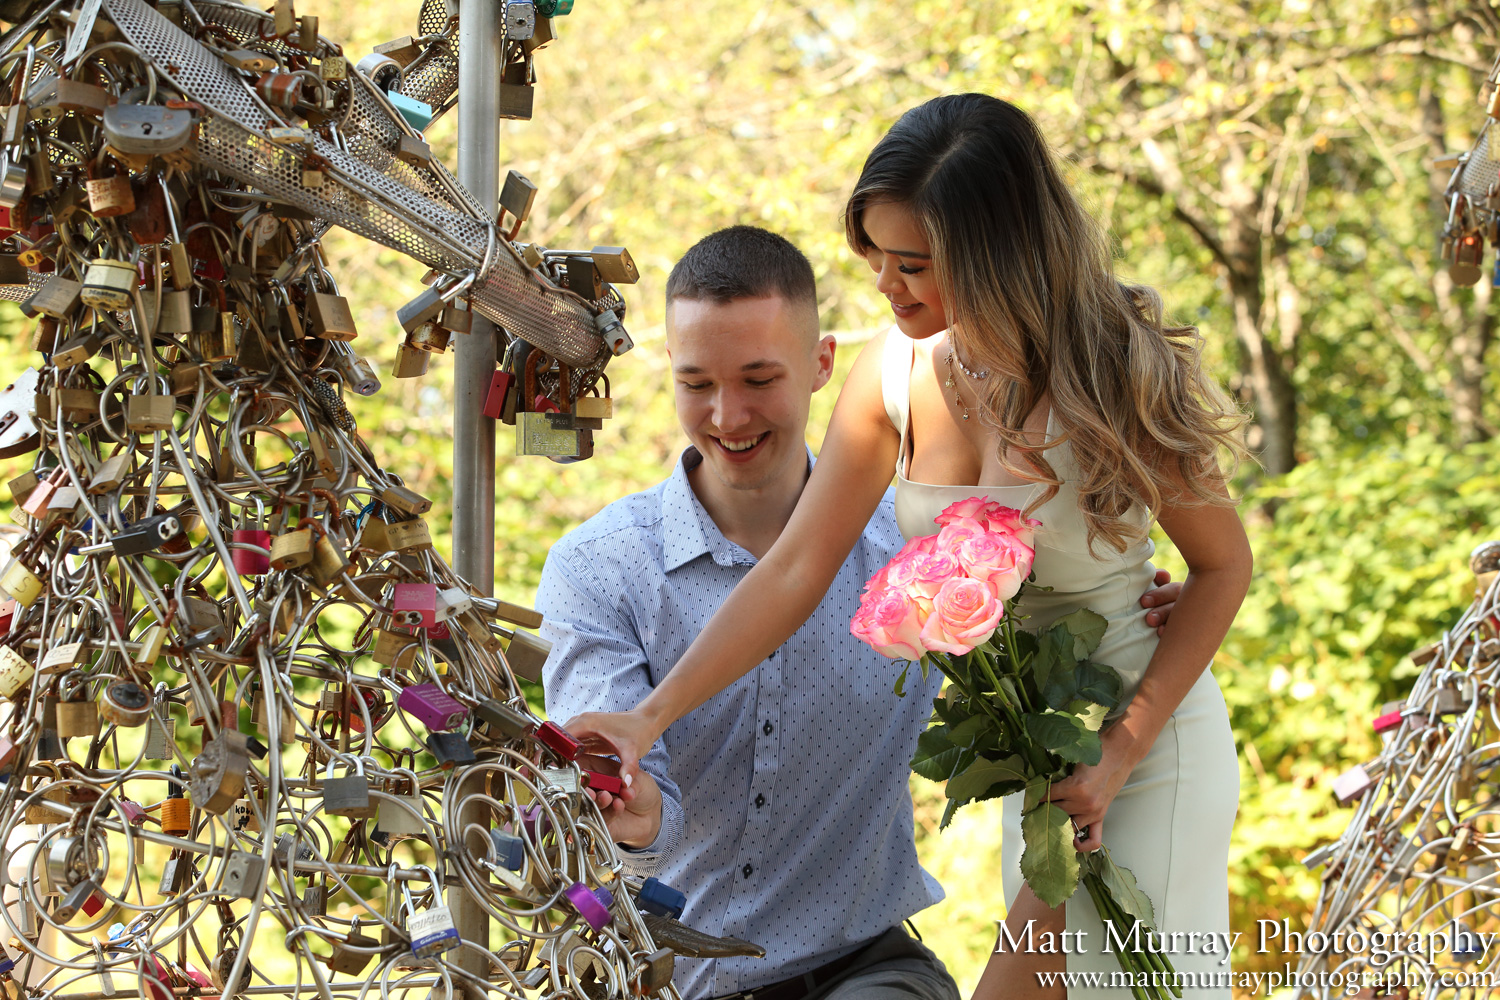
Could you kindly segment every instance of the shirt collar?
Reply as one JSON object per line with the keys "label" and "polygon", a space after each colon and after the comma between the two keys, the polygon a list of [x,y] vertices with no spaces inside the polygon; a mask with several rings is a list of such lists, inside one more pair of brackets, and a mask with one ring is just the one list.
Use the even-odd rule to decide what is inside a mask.
{"label": "shirt collar", "polygon": [[[669,573],[706,553],[720,566],[753,565],[757,561],[748,551],[726,538],[698,500],[687,474],[703,462],[702,456],[696,447],[690,445],[682,454],[662,493],[664,540],[664,570]],[[815,460],[808,447],[809,470]]]}

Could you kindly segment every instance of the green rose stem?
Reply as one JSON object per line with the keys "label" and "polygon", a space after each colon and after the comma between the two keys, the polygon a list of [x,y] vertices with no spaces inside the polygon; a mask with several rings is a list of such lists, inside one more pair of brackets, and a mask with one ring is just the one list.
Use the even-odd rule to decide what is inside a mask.
{"label": "green rose stem", "polygon": [[[1116,952],[1117,962],[1129,978],[1129,987],[1136,1000],[1160,1000],[1155,994],[1137,983],[1138,974],[1145,971],[1137,966],[1138,955],[1122,950]],[[1093,901],[1101,918],[1114,922],[1116,918],[1116,910],[1109,905],[1114,901],[1109,898],[1107,890],[1093,877],[1085,876],[1082,880]]]}
{"label": "green rose stem", "polygon": [[[1182,997],[1181,988],[1175,983],[1176,976],[1175,969],[1165,957],[1147,947],[1139,951],[1123,951],[1117,952],[1121,966],[1129,971],[1126,956],[1130,956],[1132,963],[1141,966],[1140,971],[1160,974],[1162,982],[1178,1000]],[[1108,919],[1117,927],[1133,925],[1135,919],[1125,913],[1111,892],[1098,875],[1091,872],[1082,879],[1102,917]],[[1165,989],[1152,990],[1155,996],[1164,999],[1166,995]]]}

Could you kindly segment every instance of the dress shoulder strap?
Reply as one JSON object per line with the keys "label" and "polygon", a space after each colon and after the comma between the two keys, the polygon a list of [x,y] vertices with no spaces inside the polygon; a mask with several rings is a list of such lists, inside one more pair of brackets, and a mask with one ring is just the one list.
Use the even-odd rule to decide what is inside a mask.
{"label": "dress shoulder strap", "polygon": [[889,418],[901,436],[900,461],[897,467],[904,475],[904,463],[909,415],[910,393],[910,376],[914,353],[913,341],[893,326],[886,334],[883,356],[882,373],[882,398]]}

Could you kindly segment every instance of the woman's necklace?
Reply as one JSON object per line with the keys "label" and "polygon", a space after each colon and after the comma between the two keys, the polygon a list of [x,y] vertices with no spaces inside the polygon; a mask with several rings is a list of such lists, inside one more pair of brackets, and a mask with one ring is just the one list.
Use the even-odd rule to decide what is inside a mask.
{"label": "woman's necklace", "polygon": [[962,361],[957,359],[953,347],[950,341],[948,348],[946,359],[948,374],[944,384],[954,392],[955,405],[961,410],[962,419],[966,420],[970,419],[969,409],[964,403],[957,387],[954,371],[955,360],[966,376],[976,381],[982,381],[988,378],[989,372],[982,369],[977,372],[969,369]]}

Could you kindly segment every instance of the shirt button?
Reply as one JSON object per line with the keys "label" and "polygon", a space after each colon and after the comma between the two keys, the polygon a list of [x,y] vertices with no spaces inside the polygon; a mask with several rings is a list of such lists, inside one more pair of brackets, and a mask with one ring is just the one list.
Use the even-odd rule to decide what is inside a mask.
{"label": "shirt button", "polygon": [[747,863],[742,869],[742,875],[748,879],[753,873],[753,867]]}
{"label": "shirt button", "polygon": [[763,794],[758,794],[754,801],[754,805],[758,808],[762,808],[766,801]]}
{"label": "shirt button", "polygon": [[770,721],[766,721],[763,726],[763,734],[770,736],[774,731],[774,727]]}

